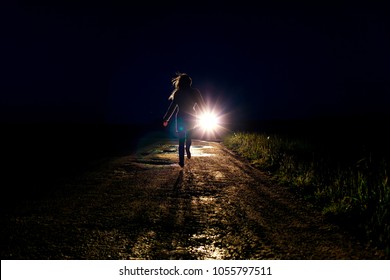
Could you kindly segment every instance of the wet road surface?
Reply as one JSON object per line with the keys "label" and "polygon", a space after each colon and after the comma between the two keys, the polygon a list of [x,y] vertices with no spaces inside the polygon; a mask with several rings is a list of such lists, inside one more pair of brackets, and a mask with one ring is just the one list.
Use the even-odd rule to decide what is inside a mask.
{"label": "wet road surface", "polygon": [[193,142],[191,159],[186,159],[184,168],[179,167],[176,141],[162,140],[131,155],[120,157],[103,163],[98,167],[81,176],[66,180],[46,198],[26,201],[4,215],[2,235],[2,259],[377,259],[381,258],[381,252],[359,243],[353,238],[334,225],[327,223],[316,209],[272,181],[270,177],[235,156],[220,143],[200,141]]}

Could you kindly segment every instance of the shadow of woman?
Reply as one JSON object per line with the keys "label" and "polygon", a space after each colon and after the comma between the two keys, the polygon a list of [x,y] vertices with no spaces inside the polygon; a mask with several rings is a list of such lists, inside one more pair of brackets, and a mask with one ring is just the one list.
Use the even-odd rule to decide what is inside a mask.
{"label": "shadow of woman", "polygon": [[180,189],[181,184],[183,180],[184,172],[183,170],[180,170],[179,174],[177,178],[173,187],[173,190],[176,191]]}

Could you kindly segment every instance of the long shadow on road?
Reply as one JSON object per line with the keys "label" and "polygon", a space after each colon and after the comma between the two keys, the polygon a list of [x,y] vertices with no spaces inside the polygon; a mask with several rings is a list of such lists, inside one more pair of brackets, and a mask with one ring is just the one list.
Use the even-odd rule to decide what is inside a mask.
{"label": "long shadow on road", "polygon": [[22,202],[3,213],[1,240],[2,259],[372,259],[381,258],[381,252],[359,243],[336,227],[322,220],[321,215],[280,186],[274,185],[267,176],[234,156],[219,143],[194,140],[191,159],[186,161],[184,169],[177,164],[177,144],[165,138],[130,154],[114,158],[85,173],[63,182],[50,197],[38,200],[32,199]]}

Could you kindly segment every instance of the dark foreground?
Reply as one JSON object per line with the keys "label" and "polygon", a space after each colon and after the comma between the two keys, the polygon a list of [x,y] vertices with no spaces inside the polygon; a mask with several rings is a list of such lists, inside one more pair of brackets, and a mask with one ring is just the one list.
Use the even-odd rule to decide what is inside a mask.
{"label": "dark foreground", "polygon": [[1,124],[1,130],[0,149],[2,165],[2,178],[7,184],[2,184],[1,193],[1,199],[2,205],[25,199],[44,197],[49,192],[55,190],[58,182],[65,178],[81,174],[109,158],[127,154],[135,150],[140,145],[144,145],[143,141],[152,141],[155,136],[147,131],[152,131],[160,137],[164,136],[164,132],[152,126],[136,126],[92,124]]}
{"label": "dark foreground", "polygon": [[[382,259],[384,253],[360,242],[336,226],[327,223],[315,209],[274,182],[267,176],[236,157],[218,143],[198,141],[194,142],[192,157],[182,170],[177,164],[176,142],[165,139],[129,152],[122,151],[105,158],[103,154],[89,165],[81,164],[83,157],[79,157],[81,169],[71,171],[63,166],[68,175],[61,172],[47,176],[34,176],[34,172],[41,169],[42,174],[58,168],[42,161],[29,172],[25,167],[7,176],[16,180],[3,185],[17,190],[10,192],[8,203],[2,204],[1,259],[8,259]],[[29,187],[30,180],[38,192],[22,193]],[[61,152],[67,163],[71,162],[72,153]],[[25,162],[23,157],[15,159],[15,163]],[[38,178],[44,178],[41,186]]]}

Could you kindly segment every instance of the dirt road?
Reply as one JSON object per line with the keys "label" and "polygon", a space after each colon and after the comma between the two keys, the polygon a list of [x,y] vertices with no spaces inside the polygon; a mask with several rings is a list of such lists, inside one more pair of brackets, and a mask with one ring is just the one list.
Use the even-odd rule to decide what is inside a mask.
{"label": "dirt road", "polygon": [[274,184],[268,176],[233,155],[219,143],[212,142],[194,141],[191,159],[187,159],[183,170],[177,163],[177,143],[165,140],[145,148],[136,154],[120,157],[103,163],[97,168],[81,176],[65,180],[45,198],[25,201],[3,215],[1,243],[2,259],[379,259],[383,256],[381,252],[361,244],[337,227],[326,222],[315,209],[289,192],[286,188]]}

